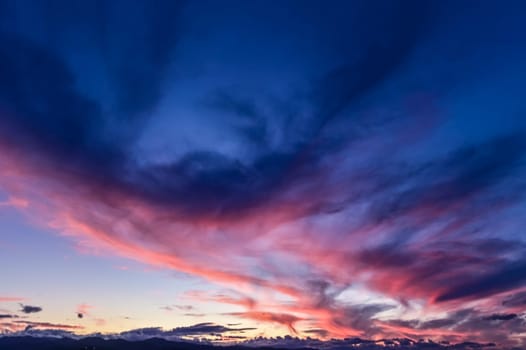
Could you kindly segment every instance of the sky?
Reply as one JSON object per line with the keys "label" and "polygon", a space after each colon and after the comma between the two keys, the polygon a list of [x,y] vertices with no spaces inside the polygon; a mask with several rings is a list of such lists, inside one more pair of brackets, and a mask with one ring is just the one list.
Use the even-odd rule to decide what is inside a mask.
{"label": "sky", "polygon": [[358,337],[370,339],[405,338],[455,342],[491,342],[507,346],[526,346],[526,130],[524,87],[526,79],[526,4],[522,1],[365,1],[272,1],[124,1],[0,0],[0,330],[5,333],[44,330],[90,333],[158,334],[231,340],[286,336],[322,339]]}

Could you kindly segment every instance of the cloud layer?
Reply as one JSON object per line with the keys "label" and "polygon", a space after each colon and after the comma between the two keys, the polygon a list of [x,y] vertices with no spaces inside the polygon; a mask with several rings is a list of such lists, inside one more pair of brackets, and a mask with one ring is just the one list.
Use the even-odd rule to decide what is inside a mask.
{"label": "cloud layer", "polygon": [[[517,102],[521,97],[507,70],[523,71],[524,53],[522,4],[510,2],[499,8],[485,1],[478,9],[452,2],[342,2],[336,11],[323,7],[322,2],[294,3],[264,14],[251,25],[243,22],[244,15],[264,11],[262,4],[238,4],[241,12],[214,16],[195,3],[181,4],[171,1],[122,3],[36,4],[33,10],[43,22],[30,24],[13,2],[1,3],[12,15],[0,31],[0,185],[33,220],[113,253],[204,278],[227,290],[222,294],[201,294],[194,297],[244,308],[228,315],[283,326],[292,333],[334,337],[403,337],[461,341],[468,339],[523,345],[526,326],[523,310],[526,281],[526,248],[523,231],[524,216],[526,128],[516,116],[524,113]],[[225,58],[204,62],[216,45],[226,49],[229,25],[238,32],[247,24],[247,34],[239,33],[237,40],[248,43],[247,52],[225,53]],[[279,64],[292,67],[282,80],[271,76],[279,87],[244,69],[252,63],[263,72]],[[146,151],[150,127],[173,148],[154,156]],[[260,34],[271,29],[264,18],[273,18],[285,33],[281,43]],[[245,63],[229,78],[211,68],[238,59]],[[303,43],[295,33],[307,33],[318,55],[304,55]],[[191,331],[222,334],[227,330],[205,323]],[[473,85],[508,91],[506,95],[492,94],[489,99]],[[488,123],[471,123],[467,134],[458,133],[472,114]],[[261,57],[249,44],[257,42],[269,57]],[[41,312],[41,307],[21,305],[23,313]],[[197,129],[188,142],[178,132]],[[63,34],[67,31],[83,37],[82,44]],[[201,32],[191,25],[193,16],[204,27]],[[172,104],[185,100],[184,113]],[[88,308],[80,304],[78,314],[85,315]],[[85,52],[88,62],[74,55]],[[30,328],[40,324],[20,321]],[[289,10],[298,15],[290,20]]]}

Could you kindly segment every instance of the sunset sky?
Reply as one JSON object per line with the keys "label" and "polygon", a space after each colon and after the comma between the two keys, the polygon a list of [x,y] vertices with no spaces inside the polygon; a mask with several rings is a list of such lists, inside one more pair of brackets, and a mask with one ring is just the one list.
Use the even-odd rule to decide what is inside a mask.
{"label": "sunset sky", "polygon": [[518,1],[220,0],[169,1],[107,0],[0,0],[0,333],[56,329],[81,334],[149,331],[181,336],[229,340],[290,335],[323,339],[353,337],[376,339],[402,337],[454,342],[471,341],[526,347],[526,2]]}

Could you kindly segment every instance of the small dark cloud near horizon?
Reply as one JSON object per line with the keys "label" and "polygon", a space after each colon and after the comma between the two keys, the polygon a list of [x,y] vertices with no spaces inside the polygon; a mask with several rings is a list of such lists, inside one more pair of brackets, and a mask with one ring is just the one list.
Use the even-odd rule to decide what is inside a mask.
{"label": "small dark cloud near horizon", "polygon": [[322,337],[326,337],[329,333],[327,330],[323,329],[306,329],[308,330],[303,330],[303,333],[311,334],[315,336]]}
{"label": "small dark cloud near horizon", "polygon": [[195,307],[191,305],[168,305],[160,307],[160,309],[171,312],[172,311],[178,310],[181,311],[190,311],[195,310]]}
{"label": "small dark cloud near horizon", "polygon": [[42,307],[29,305],[20,304],[21,308],[20,311],[27,314],[42,312]]}
{"label": "small dark cloud near horizon", "polygon": [[19,318],[19,316],[18,315],[10,314],[0,314],[0,319],[4,319]]}
{"label": "small dark cloud near horizon", "polygon": [[65,330],[71,330],[71,331],[83,329],[85,328],[83,326],[75,325],[47,322],[27,321],[25,320],[17,320],[12,322],[14,323],[26,326],[25,331],[36,328],[46,330],[46,329]]}
{"label": "small dark cloud near horizon", "polygon": [[202,336],[212,335],[217,336],[224,334],[230,334],[228,335],[243,333],[250,330],[254,330],[257,328],[249,327],[230,327],[217,324],[210,322],[204,322],[189,326],[177,327],[170,330],[166,330],[159,327],[150,327],[135,329],[119,333],[119,336],[128,339],[139,339],[153,337],[163,337],[169,339],[173,337]]}

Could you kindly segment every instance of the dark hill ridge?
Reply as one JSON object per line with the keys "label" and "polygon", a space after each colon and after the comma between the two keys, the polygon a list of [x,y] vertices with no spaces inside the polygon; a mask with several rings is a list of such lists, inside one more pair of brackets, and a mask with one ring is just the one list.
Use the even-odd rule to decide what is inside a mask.
{"label": "dark hill ridge", "polygon": [[[139,341],[131,341],[120,339],[113,339],[107,340],[97,337],[91,337],[78,339],[64,338],[45,338],[25,336],[23,337],[6,337],[0,338],[0,349],[3,350],[90,350],[146,350],[172,350],[176,349],[183,350],[215,350],[217,347],[210,345],[188,343],[186,342],[175,342],[157,338],[153,338]],[[233,350],[240,350],[244,347],[235,346],[227,347]]]}
{"label": "dark hill ridge", "polygon": [[[0,338],[0,349],[3,350],[99,350],[197,350],[217,350],[218,348],[227,350],[241,350],[254,349],[253,347],[235,346],[218,346],[185,342],[176,342],[158,338],[154,338],[137,341],[130,341],[122,339],[111,339],[107,340],[99,337],[90,337],[78,339],[64,338],[52,338],[24,336],[22,337],[4,337]],[[266,347],[260,347],[257,349],[268,350],[276,350],[276,348]],[[313,350],[311,349],[296,349],[299,350]]]}
{"label": "dark hill ridge", "polygon": [[[79,339],[23,336],[8,336],[6,337],[0,337],[0,350],[216,350],[219,348],[226,350],[245,350],[249,349],[274,350],[288,348],[293,348],[296,350],[312,350],[317,347],[285,347],[281,345],[274,347],[267,346],[261,347],[235,345],[231,346],[224,346],[183,342],[170,341],[158,338],[136,341],[132,341],[121,339],[105,339],[98,337],[88,337]],[[353,349],[368,350],[390,349],[435,350],[447,349],[452,350],[501,350],[493,344],[464,343],[452,345],[429,342],[391,343],[387,346],[383,346],[371,341],[365,341],[344,346],[323,346],[322,348],[333,350]],[[523,350],[525,349],[514,348],[508,350]]]}

